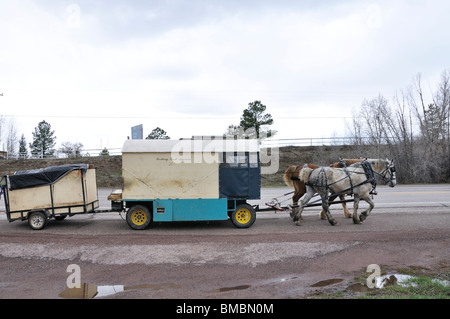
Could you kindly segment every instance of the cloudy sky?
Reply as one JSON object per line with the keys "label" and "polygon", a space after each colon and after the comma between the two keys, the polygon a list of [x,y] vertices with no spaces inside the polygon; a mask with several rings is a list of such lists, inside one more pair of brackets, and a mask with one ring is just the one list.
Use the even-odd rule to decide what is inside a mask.
{"label": "cloudy sky", "polygon": [[389,100],[398,91],[406,88],[417,73],[421,73],[426,87],[434,88],[441,72],[450,67],[450,0],[365,1],[223,0],[62,1],[0,0],[0,95],[0,113],[4,120],[13,121],[19,136],[24,133],[28,143],[33,139],[31,133],[43,118],[51,124],[57,138],[57,148],[63,142],[81,142],[86,149],[121,148],[125,139],[131,135],[131,126],[143,124],[145,136],[158,125],[174,139],[196,135],[222,135],[229,124],[237,124],[249,102],[260,99],[274,119],[273,129],[278,130],[277,139],[341,136],[345,134],[345,118],[352,117],[352,109],[358,108],[364,99],[371,99],[381,94]]}

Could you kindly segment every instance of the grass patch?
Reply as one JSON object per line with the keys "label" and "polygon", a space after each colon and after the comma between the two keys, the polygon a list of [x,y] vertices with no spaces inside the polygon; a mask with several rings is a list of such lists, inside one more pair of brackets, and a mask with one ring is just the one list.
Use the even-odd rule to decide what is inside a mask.
{"label": "grass patch", "polygon": [[400,285],[398,284],[388,286],[381,289],[377,289],[368,294],[361,296],[361,298],[380,299],[450,299],[450,287],[439,281],[428,277],[424,277],[412,277]]}
{"label": "grass patch", "polygon": [[[450,285],[449,287],[450,275],[448,261],[444,261],[432,269],[418,266],[411,266],[404,268],[389,271],[389,273],[408,275],[413,277],[399,283],[386,284],[383,288],[375,288],[369,289],[367,286],[367,279],[371,273],[363,272],[357,274],[347,288],[333,288],[331,287],[317,290],[308,294],[305,298],[312,299],[407,299],[450,299]],[[386,267],[381,267],[381,276],[387,275],[383,269]],[[398,275],[396,279],[402,278]]]}

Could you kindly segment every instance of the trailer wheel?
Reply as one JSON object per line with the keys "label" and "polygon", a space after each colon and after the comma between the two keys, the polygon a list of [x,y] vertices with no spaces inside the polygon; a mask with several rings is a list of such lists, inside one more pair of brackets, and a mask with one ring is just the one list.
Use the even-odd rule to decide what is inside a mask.
{"label": "trailer wheel", "polygon": [[28,218],[28,223],[30,227],[34,230],[40,230],[44,228],[47,222],[47,218],[44,212],[31,212]]}
{"label": "trailer wheel", "polygon": [[152,220],[151,215],[148,208],[144,206],[140,205],[135,205],[129,209],[126,215],[126,220],[129,226],[134,229],[137,230],[141,230],[147,228],[149,224],[150,224]]}
{"label": "trailer wheel", "polygon": [[251,205],[247,204],[242,204],[237,206],[236,210],[231,213],[231,220],[234,226],[238,228],[248,228],[253,225],[256,219],[256,213],[254,209]]}

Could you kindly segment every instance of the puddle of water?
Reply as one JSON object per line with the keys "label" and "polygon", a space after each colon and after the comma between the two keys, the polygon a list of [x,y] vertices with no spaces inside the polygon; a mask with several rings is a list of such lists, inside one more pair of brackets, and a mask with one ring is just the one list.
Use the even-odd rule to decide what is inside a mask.
{"label": "puddle of water", "polygon": [[[414,283],[406,283],[408,280],[415,277],[413,276],[401,274],[391,274],[383,276],[376,278],[375,288],[383,288],[384,286],[396,284],[403,286],[407,286],[409,285],[414,286],[418,286]],[[432,279],[445,285],[449,285],[449,281],[443,281],[435,279]]]}
{"label": "puddle of water", "polygon": [[285,282],[299,278],[295,276],[294,277],[286,278],[281,278],[275,282],[281,282],[279,283],[283,282]]}
{"label": "puddle of water", "polygon": [[66,287],[59,295],[59,297],[67,299],[89,299],[102,297],[111,295],[128,290],[137,289],[144,289],[148,288],[156,290],[160,290],[164,288],[179,288],[181,286],[169,283],[164,284],[147,284],[135,286],[113,285],[98,286],[96,285],[86,283],[82,283],[79,288],[70,288]]}
{"label": "puddle of water", "polygon": [[310,286],[311,287],[322,287],[338,283],[343,281],[345,279],[336,278],[334,279],[330,279],[317,282]]}
{"label": "puddle of water", "polygon": [[97,286],[97,295],[94,297],[96,298],[111,295],[124,291],[124,286],[122,285],[113,285],[111,286]]}
{"label": "puddle of water", "polygon": [[96,285],[90,285],[86,283],[81,283],[80,288],[70,288],[66,287],[59,295],[59,297],[67,299],[89,299],[93,298],[98,294],[97,287]]}
{"label": "puddle of water", "polygon": [[355,292],[366,292],[370,290],[368,287],[358,283],[348,286],[347,289],[348,289]]}
{"label": "puddle of water", "polygon": [[243,290],[247,289],[252,286],[250,285],[238,285],[240,286],[229,287],[225,287],[214,290],[213,292],[224,292],[236,290]]}

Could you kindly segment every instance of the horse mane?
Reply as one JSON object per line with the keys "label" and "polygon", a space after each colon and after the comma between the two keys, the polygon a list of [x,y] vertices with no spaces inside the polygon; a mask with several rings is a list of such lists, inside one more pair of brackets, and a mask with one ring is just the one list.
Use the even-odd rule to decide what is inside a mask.
{"label": "horse mane", "polygon": [[292,187],[293,185],[293,180],[295,180],[299,179],[300,172],[306,167],[313,169],[320,167],[310,163],[304,163],[306,164],[301,164],[297,166],[293,165],[290,165],[286,170],[283,176],[284,182],[285,180],[286,185]]}
{"label": "horse mane", "polygon": [[361,162],[364,159],[360,158],[358,159],[342,159],[341,161],[331,164],[330,167],[339,168],[343,167],[341,165],[342,162],[345,162],[346,165],[349,166],[353,164]]}
{"label": "horse mane", "polygon": [[310,175],[314,168],[306,167],[302,169],[299,174],[299,178],[302,182],[307,183],[308,179]]}
{"label": "horse mane", "polygon": [[374,170],[379,170],[386,166],[387,158],[386,160],[380,159],[366,159],[366,161],[370,163],[372,166]]}

